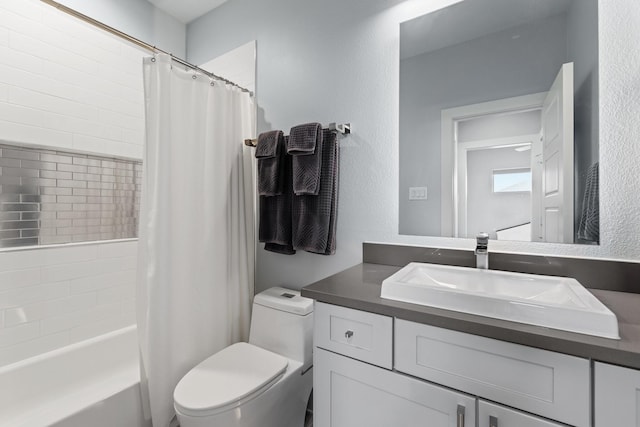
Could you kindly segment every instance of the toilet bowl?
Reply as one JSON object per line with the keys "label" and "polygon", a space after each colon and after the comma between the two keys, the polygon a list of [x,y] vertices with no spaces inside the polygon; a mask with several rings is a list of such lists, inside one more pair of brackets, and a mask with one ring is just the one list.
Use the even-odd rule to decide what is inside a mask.
{"label": "toilet bowl", "polygon": [[174,405],[181,427],[302,427],[312,386],[312,344],[313,300],[299,296],[300,292],[278,287],[267,290],[254,297],[249,343],[236,343],[211,356],[196,366],[181,379],[174,391]]}

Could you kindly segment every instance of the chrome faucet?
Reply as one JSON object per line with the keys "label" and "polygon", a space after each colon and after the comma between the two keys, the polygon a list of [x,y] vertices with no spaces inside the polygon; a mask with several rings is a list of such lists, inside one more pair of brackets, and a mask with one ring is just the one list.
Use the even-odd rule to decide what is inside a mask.
{"label": "chrome faucet", "polygon": [[476,260],[476,267],[479,269],[489,269],[489,260],[488,245],[489,237],[488,233],[482,232],[475,237],[477,242],[475,250]]}

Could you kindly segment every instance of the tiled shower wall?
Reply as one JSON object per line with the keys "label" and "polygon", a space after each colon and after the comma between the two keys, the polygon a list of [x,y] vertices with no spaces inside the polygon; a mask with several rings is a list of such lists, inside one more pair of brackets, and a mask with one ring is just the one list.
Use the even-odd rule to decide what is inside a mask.
{"label": "tiled shower wall", "polygon": [[12,247],[129,238],[137,237],[137,226],[142,165],[140,161],[127,160],[57,151],[26,148],[0,144],[0,247]]}
{"label": "tiled shower wall", "polygon": [[[144,138],[144,103],[141,63],[146,53],[62,13],[38,0],[1,0],[0,5],[0,142],[44,147],[52,151],[93,153],[100,157],[141,158]],[[135,289],[137,240],[43,246],[33,249],[0,248],[0,366],[135,323]],[[58,218],[58,213],[93,216],[99,211],[73,209],[74,199],[57,199],[55,204],[65,205],[66,211],[40,211],[46,217],[56,212],[56,218],[47,218],[40,221],[72,221],[86,218]],[[72,189],[81,187],[64,187],[62,197],[86,197],[89,204],[97,200],[79,194]],[[86,173],[63,169],[75,166],[72,159],[71,163],[57,162],[55,172]],[[40,234],[51,236],[52,230]],[[93,167],[75,162],[77,166]]]}

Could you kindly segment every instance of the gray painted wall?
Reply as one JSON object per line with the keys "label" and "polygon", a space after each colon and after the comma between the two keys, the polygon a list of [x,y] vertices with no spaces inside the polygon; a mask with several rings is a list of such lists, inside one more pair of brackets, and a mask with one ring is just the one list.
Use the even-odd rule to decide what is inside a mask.
{"label": "gray painted wall", "polygon": [[[441,236],[440,169],[441,149],[441,113],[443,109],[540,92],[548,91],[566,57],[565,15],[557,15],[542,21],[536,22],[482,37],[474,40],[403,60],[400,67],[400,172],[400,234]],[[429,200],[418,203],[407,199],[408,187],[428,186]]]}
{"label": "gray painted wall", "polygon": [[146,0],[57,0],[62,4],[101,22],[182,58],[186,57],[186,26],[175,18],[158,9]]}
{"label": "gray painted wall", "polygon": [[531,221],[531,192],[494,193],[492,183],[492,172],[497,169],[530,168],[531,164],[531,151],[518,152],[511,147],[507,148],[488,149],[468,151],[467,160],[468,177],[467,182],[468,194],[467,199],[468,203],[467,236],[474,238],[479,232],[488,232],[492,236],[496,236],[494,232],[501,229],[526,223]]}
{"label": "gray painted wall", "polygon": [[[398,211],[399,23],[423,13],[417,7],[436,7],[437,1],[409,1],[395,6],[383,0],[324,1],[298,0],[233,0],[188,26],[188,59],[198,64],[255,38],[258,42],[257,99],[262,112],[259,131],[274,128],[286,129],[304,121],[352,121],[355,133],[341,142],[340,202],[338,220],[338,250],[335,256],[326,257],[302,253],[291,257],[258,251],[257,290],[280,283],[298,288],[360,262],[363,240],[468,249],[475,247],[473,240],[398,235]],[[640,259],[640,198],[627,196],[640,188],[640,143],[640,90],[637,85],[637,71],[640,67],[640,3],[635,0],[600,0],[600,85],[601,89],[600,136],[602,241],[600,246],[495,241],[490,243],[491,250],[636,260]]]}

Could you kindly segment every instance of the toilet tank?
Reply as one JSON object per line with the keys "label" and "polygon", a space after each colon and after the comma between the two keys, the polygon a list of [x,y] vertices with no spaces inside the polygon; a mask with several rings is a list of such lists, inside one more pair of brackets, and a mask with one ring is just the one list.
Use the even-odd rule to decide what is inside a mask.
{"label": "toilet tank", "polygon": [[300,296],[300,292],[279,287],[274,287],[257,294],[254,299],[250,331],[249,343],[271,351],[302,363],[305,370],[312,365],[313,309],[313,300]]}

